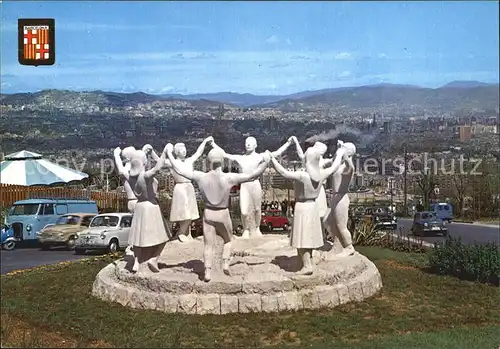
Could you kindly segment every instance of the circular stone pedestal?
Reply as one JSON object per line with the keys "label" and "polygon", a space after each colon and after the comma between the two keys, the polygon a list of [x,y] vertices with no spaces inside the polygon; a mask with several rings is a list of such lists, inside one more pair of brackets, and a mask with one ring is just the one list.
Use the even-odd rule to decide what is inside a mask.
{"label": "circular stone pedestal", "polygon": [[151,309],[172,313],[205,314],[217,314],[259,312],[270,312],[305,309],[330,308],[352,301],[360,301],[377,293],[382,287],[381,277],[375,265],[363,255],[357,253],[339,260],[332,259],[332,251],[315,251],[314,258],[316,263],[313,275],[297,275],[300,265],[296,250],[289,246],[289,237],[281,235],[265,235],[261,237],[249,239],[237,239],[233,241],[233,255],[230,268],[231,276],[224,275],[220,270],[222,243],[222,239],[218,238],[214,250],[215,256],[213,273],[211,282],[203,282],[203,242],[200,238],[187,243],[171,242],[167,244],[160,259],[160,273],[154,273],[147,270],[134,274],[125,269],[127,261],[121,260],[111,264],[102,269],[97,276],[93,286],[93,295],[105,300],[136,308]]}

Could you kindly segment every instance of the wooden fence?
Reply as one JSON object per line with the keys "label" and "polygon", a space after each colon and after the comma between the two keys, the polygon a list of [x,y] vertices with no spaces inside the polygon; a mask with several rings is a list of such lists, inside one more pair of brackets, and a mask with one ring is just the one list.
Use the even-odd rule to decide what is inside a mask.
{"label": "wooden fence", "polygon": [[79,199],[93,200],[97,202],[99,209],[103,209],[112,210],[116,212],[127,212],[127,198],[125,193],[113,192],[92,191],[85,189],[77,189],[65,187],[34,187],[14,185],[4,184],[0,184],[0,206],[4,208],[10,207],[15,202],[21,200],[37,198]]}

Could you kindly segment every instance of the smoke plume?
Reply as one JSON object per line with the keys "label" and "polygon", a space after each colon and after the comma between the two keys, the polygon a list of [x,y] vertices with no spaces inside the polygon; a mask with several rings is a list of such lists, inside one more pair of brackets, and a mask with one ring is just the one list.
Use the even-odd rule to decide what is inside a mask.
{"label": "smoke plume", "polygon": [[321,142],[325,142],[331,140],[333,140],[338,137],[339,134],[346,134],[350,133],[356,136],[362,135],[360,131],[354,128],[344,125],[340,125],[335,128],[335,129],[315,135],[312,136],[307,139],[306,140],[307,143]]}
{"label": "smoke plume", "polygon": [[372,134],[363,134],[360,130],[341,124],[334,129],[327,132],[323,132],[319,134],[310,137],[304,142],[311,144],[315,142],[326,142],[337,139],[341,135],[346,136],[350,139],[341,139],[347,141],[352,141],[356,146],[361,147],[365,147],[373,142],[376,136]]}

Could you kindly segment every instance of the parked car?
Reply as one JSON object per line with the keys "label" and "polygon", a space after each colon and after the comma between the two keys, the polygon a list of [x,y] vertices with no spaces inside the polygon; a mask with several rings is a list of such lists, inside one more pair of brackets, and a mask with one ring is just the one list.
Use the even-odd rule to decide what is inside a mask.
{"label": "parked car", "polygon": [[82,254],[87,250],[105,250],[109,252],[115,252],[121,249],[123,250],[127,247],[132,219],[132,215],[129,213],[108,213],[96,215],[92,220],[88,228],[77,234],[77,238],[75,244],[75,253]]}
{"label": "parked car", "polygon": [[34,241],[38,239],[38,233],[46,226],[50,224],[55,224],[58,219],[63,215],[73,212],[80,212],[98,214],[98,208],[96,202],[91,200],[48,199],[29,199],[15,202],[11,207],[6,218],[6,224],[12,227],[14,233],[14,237],[19,241]]}
{"label": "parked car", "polygon": [[290,223],[287,217],[283,215],[282,210],[266,210],[262,211],[262,215],[260,225],[261,230],[266,230],[271,232],[275,229],[281,229],[287,232],[290,228]]}
{"label": "parked car", "polygon": [[448,234],[448,230],[446,224],[442,219],[438,217],[436,213],[432,211],[425,211],[421,212],[417,212],[414,216],[413,224],[411,230],[412,234],[417,236],[424,236],[430,233],[439,233],[445,236]]}
{"label": "parked car", "polygon": [[377,207],[373,209],[373,217],[374,221],[373,221],[375,228],[382,230],[388,229],[393,230],[397,230],[397,219],[392,212],[390,212],[387,208],[381,207]]}
{"label": "parked car", "polygon": [[384,207],[378,206],[371,207],[357,206],[350,210],[350,216],[353,221],[353,224],[365,222],[371,224],[376,228],[383,230],[387,229],[396,230],[397,228],[397,219],[392,212],[388,209]]}
{"label": "parked car", "polygon": [[76,234],[89,227],[91,221],[95,216],[95,214],[83,213],[72,213],[61,216],[54,224],[50,224],[44,227],[38,234],[38,238],[42,249],[48,249],[54,246],[66,246],[67,250],[72,250],[75,248]]}
{"label": "parked car", "polygon": [[365,213],[366,208],[362,206],[351,206],[353,207],[349,207],[349,216],[353,221],[354,222],[360,222],[364,219]]}

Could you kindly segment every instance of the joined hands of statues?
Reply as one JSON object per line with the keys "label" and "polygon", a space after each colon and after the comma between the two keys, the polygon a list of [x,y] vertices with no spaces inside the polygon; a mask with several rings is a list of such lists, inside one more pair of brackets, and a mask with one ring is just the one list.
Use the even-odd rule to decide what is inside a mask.
{"label": "joined hands of statues", "polygon": [[212,145],[214,142],[214,138],[211,136],[210,136],[206,138],[205,141],[206,143]]}
{"label": "joined hands of statues", "polygon": [[122,151],[120,147],[118,147],[114,149],[114,154],[116,155],[120,155]]}
{"label": "joined hands of statues", "polygon": [[336,158],[338,156],[342,157],[342,160],[345,161],[348,157],[347,150],[343,147],[339,147],[336,152],[335,154]]}
{"label": "joined hands of statues", "polygon": [[172,153],[174,148],[174,147],[172,143],[168,143],[165,147],[164,149],[164,153]]}
{"label": "joined hands of statues", "polygon": [[142,150],[147,154],[150,154],[148,153],[152,152],[153,148],[150,144],[146,144],[146,146],[145,144]]}
{"label": "joined hands of statues", "polygon": [[263,159],[266,164],[267,164],[271,161],[271,157],[273,157],[272,153],[268,150],[266,150],[263,154]]}

